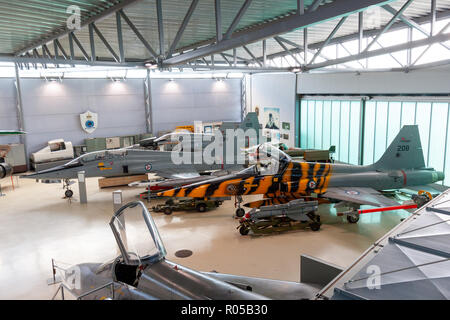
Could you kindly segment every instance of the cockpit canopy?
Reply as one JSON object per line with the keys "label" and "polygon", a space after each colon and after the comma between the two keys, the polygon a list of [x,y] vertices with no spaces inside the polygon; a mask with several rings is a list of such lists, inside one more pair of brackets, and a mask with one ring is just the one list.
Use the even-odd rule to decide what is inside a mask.
{"label": "cockpit canopy", "polygon": [[66,166],[72,166],[78,164],[85,164],[94,161],[98,161],[110,159],[117,157],[121,157],[126,155],[127,151],[126,149],[114,149],[112,150],[105,150],[92,152],[84,154],[77,158],[67,163],[66,162]]}
{"label": "cockpit canopy", "polygon": [[280,173],[284,170],[286,163],[290,162],[291,158],[277,147],[269,143],[266,143],[247,149],[248,161],[251,166],[244,170],[240,172],[245,174],[249,173],[259,175],[272,175]]}
{"label": "cockpit canopy", "polygon": [[129,264],[150,264],[155,263],[163,259],[166,255],[166,251],[156,226],[146,206],[141,201],[136,201],[128,204],[119,209],[115,214],[111,220],[110,225],[114,235],[124,263]]}

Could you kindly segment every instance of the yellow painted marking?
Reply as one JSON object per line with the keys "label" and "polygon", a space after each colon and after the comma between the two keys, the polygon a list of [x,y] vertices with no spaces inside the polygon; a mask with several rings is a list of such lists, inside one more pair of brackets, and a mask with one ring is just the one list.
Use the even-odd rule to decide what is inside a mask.
{"label": "yellow painted marking", "polygon": [[228,185],[236,185],[236,187],[238,186],[241,181],[241,179],[231,179],[233,180],[228,180],[221,183],[219,186],[214,192],[212,196],[213,197],[229,196],[230,194],[230,193],[227,189]]}
{"label": "yellow painted marking", "polygon": [[98,166],[104,166],[104,164],[105,163],[102,162],[98,163]]}
{"label": "yellow painted marking", "polygon": [[327,164],[327,166],[324,172],[325,179],[324,182],[320,188],[321,189],[315,190],[316,193],[321,194],[326,192],[327,190],[330,178],[332,175],[332,166],[329,164]]}
{"label": "yellow painted marking", "polygon": [[112,167],[103,167],[99,168],[101,171],[106,170],[112,170]]}
{"label": "yellow painted marking", "polygon": [[[206,184],[208,185],[203,185],[196,188],[189,192],[188,196],[191,197],[197,198],[201,198],[205,197],[206,191],[210,184]],[[182,188],[182,192],[181,190],[180,193],[178,193],[177,197],[183,197],[183,195],[182,194],[186,192],[186,188]]]}
{"label": "yellow painted marking", "polygon": [[309,164],[304,162],[302,162],[300,163],[302,175],[299,182],[299,186],[297,192],[301,192],[305,191],[307,187],[308,181],[307,177],[309,168]]}
{"label": "yellow painted marking", "polygon": [[175,192],[175,189],[172,189],[167,191],[159,193],[158,192],[158,196],[162,196],[173,197]]}
{"label": "yellow painted marking", "polygon": [[246,195],[250,192],[251,188],[256,187],[258,187],[258,184],[253,184],[255,177],[251,177],[247,179],[246,178],[244,185],[245,190],[244,194]]}
{"label": "yellow painted marking", "polygon": [[263,194],[267,193],[268,189],[269,189],[273,182],[273,176],[263,176],[259,181],[259,185],[257,189],[253,192],[250,194]]}

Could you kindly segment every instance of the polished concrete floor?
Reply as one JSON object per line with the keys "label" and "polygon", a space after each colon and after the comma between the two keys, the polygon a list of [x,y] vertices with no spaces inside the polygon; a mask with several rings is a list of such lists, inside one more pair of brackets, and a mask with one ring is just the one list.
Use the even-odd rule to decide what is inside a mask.
{"label": "polished concrete floor", "polygon": [[[58,287],[46,285],[51,275],[51,259],[70,264],[85,262],[104,262],[114,257],[117,253],[115,242],[108,224],[113,212],[112,191],[119,189],[123,190],[124,202],[135,200],[141,189],[121,188],[98,189],[97,178],[87,179],[88,204],[79,204],[77,185],[73,185],[74,201],[63,199],[62,184],[44,184],[26,179],[14,179],[14,191],[10,179],[0,181],[5,196],[0,197],[0,299],[50,299]],[[237,229],[238,221],[233,218],[234,201],[227,201],[218,209],[204,213],[190,212],[175,212],[170,217],[158,212],[153,215],[168,253],[167,258],[177,263],[202,271],[210,271],[293,281],[299,281],[300,269],[300,254],[306,254],[346,267],[376,240],[407,216],[407,212],[377,213],[362,215],[358,224],[349,224],[343,217],[337,217],[335,211],[324,204],[320,209],[323,224],[320,231],[314,233],[308,229],[281,234],[255,237],[240,235]],[[193,255],[186,258],[175,258],[175,252],[182,249],[193,250]]]}

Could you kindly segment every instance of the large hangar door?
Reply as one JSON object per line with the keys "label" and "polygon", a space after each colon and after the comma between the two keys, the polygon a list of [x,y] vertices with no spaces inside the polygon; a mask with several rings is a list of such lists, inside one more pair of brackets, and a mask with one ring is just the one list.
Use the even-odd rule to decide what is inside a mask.
{"label": "large hangar door", "polygon": [[299,106],[299,115],[300,147],[305,148],[325,149],[332,145],[336,146],[335,160],[356,164],[368,165],[373,163],[379,159],[402,126],[412,124],[418,124],[426,166],[445,172],[446,178],[443,184],[450,185],[450,148],[449,143],[450,97],[412,96],[377,96],[373,97],[361,96],[344,97],[340,96],[302,96]]}

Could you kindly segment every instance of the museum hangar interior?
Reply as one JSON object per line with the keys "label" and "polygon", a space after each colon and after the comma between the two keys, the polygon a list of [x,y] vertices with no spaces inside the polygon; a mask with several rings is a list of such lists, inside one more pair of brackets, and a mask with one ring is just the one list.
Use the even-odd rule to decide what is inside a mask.
{"label": "museum hangar interior", "polygon": [[[0,0],[0,299],[321,299],[449,299],[450,207],[446,185],[450,183],[450,0],[229,0]],[[215,150],[208,159],[206,142],[213,142]],[[188,156],[183,163],[175,161],[180,154]]]}

